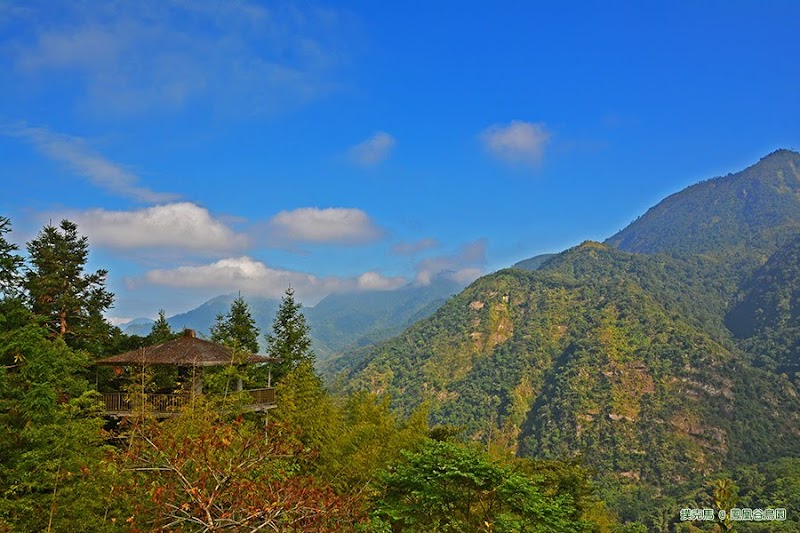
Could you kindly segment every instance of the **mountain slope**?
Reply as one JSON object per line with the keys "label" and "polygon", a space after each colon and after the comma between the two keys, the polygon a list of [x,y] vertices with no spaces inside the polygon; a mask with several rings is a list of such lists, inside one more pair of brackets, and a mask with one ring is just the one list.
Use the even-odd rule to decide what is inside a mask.
{"label": "mountain slope", "polygon": [[473,437],[520,444],[520,454],[549,457],[583,454],[585,462],[598,469],[658,483],[677,481],[739,461],[749,462],[800,451],[800,402],[791,383],[750,367],[727,336],[709,334],[725,330],[721,323],[728,288],[718,286],[718,279],[698,276],[703,266],[686,259],[629,254],[595,243],[586,243],[555,258],[537,272],[509,269],[481,278],[427,319],[411,327],[402,336],[347,356],[350,367],[341,381],[348,390],[366,389],[391,395],[396,406],[406,411],[423,401],[429,402],[434,422],[463,425]]}
{"label": "mountain slope", "polygon": [[130,335],[147,336],[150,332],[155,321],[153,319],[145,318],[137,318],[120,325],[121,327],[126,334]]}
{"label": "mountain slope", "polygon": [[361,346],[396,335],[417,320],[429,316],[450,297],[463,289],[464,285],[451,280],[444,276],[438,276],[428,285],[409,284],[394,290],[335,294],[329,295],[312,308],[306,310],[314,339],[326,352],[335,353],[352,346]]}
{"label": "mountain slope", "polygon": [[743,285],[738,299],[725,318],[730,330],[741,340],[741,346],[752,355],[757,362],[781,373],[787,373],[796,383],[800,383],[800,235],[781,248]]}
{"label": "mountain slope", "polygon": [[800,233],[800,154],[787,150],[778,150],[761,159],[758,163],[740,172],[698,183],[666,198],[624,229],[605,242],[626,251],[645,253],[676,252],[714,255],[751,264],[760,264],[793,236]]}
{"label": "mountain slope", "polygon": [[546,261],[558,254],[549,253],[551,254],[540,254],[524,260],[518,262],[513,265],[512,268],[519,268],[525,270],[535,271],[542,267]]}

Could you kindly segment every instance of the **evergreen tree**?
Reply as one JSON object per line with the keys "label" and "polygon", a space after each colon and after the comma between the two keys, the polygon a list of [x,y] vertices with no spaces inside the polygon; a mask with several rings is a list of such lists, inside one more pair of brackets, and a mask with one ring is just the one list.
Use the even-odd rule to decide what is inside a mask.
{"label": "evergreen tree", "polygon": [[107,270],[99,270],[91,274],[84,271],[88,256],[88,239],[84,236],[79,236],[76,224],[64,219],[58,228],[51,225],[46,226],[35,239],[28,243],[30,266],[25,282],[33,312],[46,318],[47,327],[53,333],[64,338],[71,347],[84,347],[94,342],[94,337],[107,335],[109,327],[101,314],[112,305],[114,295],[105,289]]}
{"label": "evergreen tree", "polygon": [[278,366],[275,378],[279,379],[303,361],[314,363],[315,356],[311,348],[311,340],[309,336],[309,327],[306,322],[305,316],[301,313],[302,304],[298,303],[294,300],[294,291],[290,286],[286,291],[275,317],[272,334],[266,335],[268,355],[284,360]]}
{"label": "evergreen tree", "polygon": [[16,296],[20,290],[20,278],[19,271],[23,261],[22,257],[15,253],[18,247],[5,239],[4,234],[11,232],[11,224],[8,218],[0,216],[0,296],[5,298]]}
{"label": "evergreen tree", "polygon": [[[151,385],[156,391],[166,391],[172,389],[180,389],[180,370],[176,367],[159,365],[151,367],[148,371],[150,375]],[[150,332],[144,340],[144,346],[150,346],[163,343],[178,338],[180,334],[174,333],[167,321],[164,310],[160,308],[158,318],[153,324]]]}
{"label": "evergreen tree", "polygon": [[176,335],[171,329],[171,328],[167,321],[164,310],[160,308],[158,319],[153,324],[150,332],[147,336],[148,344],[159,344],[174,339]]}
{"label": "evergreen tree", "polygon": [[69,349],[61,337],[47,339],[49,332],[31,319],[27,324],[9,329],[0,327],[0,531],[41,531],[100,530],[103,513],[103,496],[108,493],[96,483],[104,468],[103,420],[96,404],[96,393],[91,390],[82,372],[90,364],[86,351]]}
{"label": "evergreen tree", "polygon": [[210,331],[213,342],[234,346],[252,353],[257,353],[259,349],[258,342],[259,330],[256,326],[249,306],[240,294],[232,303],[228,315],[217,315],[216,320]]}

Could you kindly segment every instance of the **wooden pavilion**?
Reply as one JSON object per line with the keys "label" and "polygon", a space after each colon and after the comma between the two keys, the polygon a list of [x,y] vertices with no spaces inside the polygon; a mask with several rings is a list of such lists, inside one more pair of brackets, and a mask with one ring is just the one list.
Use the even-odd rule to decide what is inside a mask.
{"label": "wooden pavilion", "polygon": [[[135,366],[154,366],[159,365],[191,369],[191,387],[189,391],[171,394],[132,394],[123,392],[101,393],[106,415],[119,417],[131,415],[137,407],[142,408],[139,402],[144,401],[147,410],[158,416],[173,416],[183,407],[187,406],[193,398],[202,393],[203,371],[205,367],[232,365],[239,364],[259,364],[280,362],[280,359],[254,354],[245,354],[245,358],[237,357],[229,347],[209,341],[197,338],[193,330],[187,328],[181,337],[174,340],[134,350],[96,361],[95,364],[118,367]],[[269,387],[242,391],[240,381],[237,390],[249,395],[250,402],[245,407],[256,412],[275,408],[275,393],[270,376]]]}

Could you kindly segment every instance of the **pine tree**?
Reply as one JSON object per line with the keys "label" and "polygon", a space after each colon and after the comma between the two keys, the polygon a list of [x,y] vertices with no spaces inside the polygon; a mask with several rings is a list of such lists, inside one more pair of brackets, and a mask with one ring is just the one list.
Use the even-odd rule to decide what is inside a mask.
{"label": "pine tree", "polygon": [[307,361],[313,365],[315,356],[311,348],[311,340],[309,336],[309,327],[306,322],[305,316],[301,313],[302,304],[298,303],[294,300],[294,291],[290,286],[286,291],[275,317],[272,334],[266,335],[268,355],[284,360],[278,366],[276,374],[277,380],[287,374],[289,370],[296,367],[300,362]]}
{"label": "pine tree", "polygon": [[84,346],[94,337],[107,333],[108,326],[101,314],[113,304],[113,294],[105,289],[107,270],[98,270],[92,274],[84,271],[88,256],[88,239],[84,236],[79,236],[76,224],[64,219],[58,228],[48,224],[28,246],[30,268],[26,275],[25,284],[33,313],[46,318],[48,329],[53,333],[64,338],[71,347]]}
{"label": "pine tree", "polygon": [[256,354],[259,350],[258,342],[259,330],[256,326],[249,306],[240,294],[231,304],[230,310],[227,315],[217,315],[215,324],[211,327],[211,341],[233,346]]}
{"label": "pine tree", "polygon": [[164,309],[160,309],[158,319],[153,324],[150,332],[147,337],[148,344],[159,344],[173,339],[176,335],[172,331],[170,326],[166,318]]}
{"label": "pine tree", "polygon": [[21,288],[20,269],[23,263],[22,257],[16,254],[18,247],[5,239],[4,234],[11,232],[11,224],[8,218],[0,216],[0,297],[6,298],[15,296],[19,294]]}
{"label": "pine tree", "polygon": [[[223,370],[218,375],[220,383],[224,382],[227,388],[231,379],[236,379],[236,390],[242,390],[245,384],[249,387],[264,387],[270,382],[269,368],[261,366],[253,366],[243,364],[249,354],[258,352],[259,348],[258,343],[259,330],[256,326],[248,304],[240,294],[232,303],[228,315],[217,315],[216,320],[210,331],[212,341],[231,347],[238,364]],[[208,375],[215,375],[215,371],[211,371]]]}

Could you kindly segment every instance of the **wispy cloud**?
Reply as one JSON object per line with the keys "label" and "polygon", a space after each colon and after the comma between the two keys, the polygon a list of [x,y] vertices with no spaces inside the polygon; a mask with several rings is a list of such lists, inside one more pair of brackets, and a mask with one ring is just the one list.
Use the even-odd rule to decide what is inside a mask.
{"label": "wispy cloud", "polygon": [[118,249],[167,248],[177,250],[209,253],[242,249],[248,244],[247,238],[235,232],[219,220],[214,218],[207,209],[188,202],[181,202],[128,211],[111,211],[99,209],[69,213],[69,218],[75,221],[93,244]]}
{"label": "wispy cloud", "polygon": [[40,127],[14,126],[5,126],[0,129],[0,133],[26,140],[47,157],[66,166],[71,172],[86,179],[93,184],[115,194],[146,203],[157,203],[176,199],[179,195],[167,193],[159,193],[138,185],[139,177],[125,167],[106,158],[94,150],[84,139],[59,133]]}
{"label": "wispy cloud", "polygon": [[364,166],[372,166],[380,163],[389,157],[396,144],[395,138],[386,132],[378,131],[369,138],[350,148],[349,153],[350,159],[357,164]]}
{"label": "wispy cloud", "polygon": [[440,242],[436,239],[432,238],[424,238],[414,242],[403,242],[393,245],[391,250],[394,255],[414,255],[423,251],[436,248],[440,246]]}
{"label": "wispy cloud", "polygon": [[499,159],[512,164],[535,164],[541,161],[545,146],[552,136],[543,123],[534,123],[515,120],[506,125],[496,124],[491,126],[482,132],[480,136],[486,150]]}
{"label": "wispy cloud", "polygon": [[7,32],[8,38],[0,40],[0,49],[12,53],[11,60],[19,73],[44,84],[68,79],[83,90],[75,100],[76,105],[88,100],[93,109],[129,114],[150,110],[179,110],[201,102],[217,111],[230,111],[248,114],[279,111],[311,101],[337,87],[334,74],[345,61],[342,42],[352,29],[351,20],[341,12],[286,3],[273,4],[268,8],[259,3],[243,1],[140,0],[135,2],[63,2],[54,7],[48,2],[31,2],[27,10],[7,14],[7,24],[30,28],[33,32]]}
{"label": "wispy cloud", "polygon": [[273,217],[268,223],[268,233],[273,244],[282,245],[290,245],[295,243],[336,244],[354,245],[371,242],[379,238],[384,233],[363,210],[352,208],[330,208],[322,209],[313,207],[295,209],[291,211],[282,211]]}
{"label": "wispy cloud", "polygon": [[356,282],[357,289],[370,291],[377,290],[389,290],[397,288],[408,283],[407,279],[401,276],[393,277],[386,277],[375,271],[369,271],[371,272],[366,272],[357,277]]}
{"label": "wispy cloud", "polygon": [[277,297],[283,294],[287,286],[291,285],[303,301],[315,301],[330,293],[360,290],[388,290],[407,283],[407,279],[400,277],[385,277],[375,271],[367,272],[355,277],[320,277],[309,273],[273,268],[262,262],[246,256],[222,259],[210,264],[191,266],[181,266],[176,268],[152,270],[139,279],[130,280],[130,287],[143,283],[175,288],[210,289],[228,292],[239,290],[255,295]]}
{"label": "wispy cloud", "polygon": [[450,278],[462,283],[469,283],[480,276],[486,263],[487,239],[480,239],[465,245],[450,255],[442,255],[423,259],[416,266],[416,282],[422,285],[428,285],[438,275],[443,274]]}

